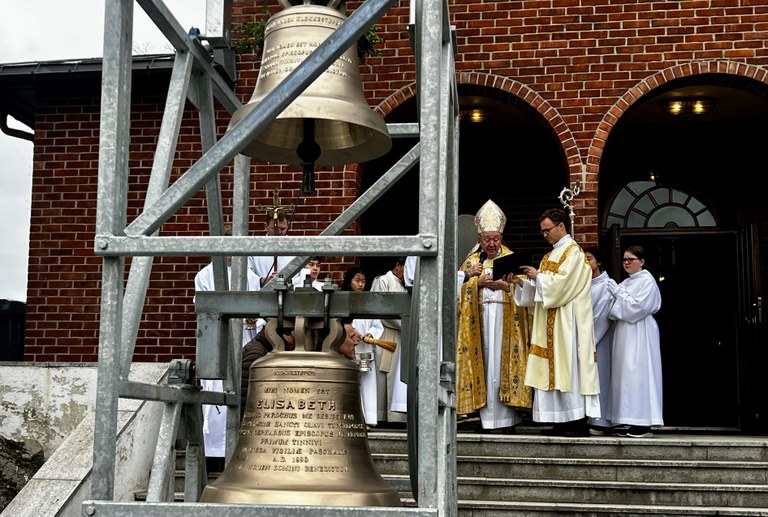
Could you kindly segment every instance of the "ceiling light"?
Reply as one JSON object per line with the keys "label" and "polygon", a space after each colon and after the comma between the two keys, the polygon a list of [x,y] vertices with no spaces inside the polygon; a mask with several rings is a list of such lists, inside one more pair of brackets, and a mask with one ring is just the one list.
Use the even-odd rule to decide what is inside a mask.
{"label": "ceiling light", "polygon": [[672,115],[678,115],[683,113],[685,108],[685,102],[680,100],[672,100],[667,103],[667,111]]}
{"label": "ceiling light", "polygon": [[696,99],[691,101],[690,108],[690,112],[694,114],[705,114],[709,112],[713,109],[714,105],[713,101],[709,99]]}
{"label": "ceiling light", "polygon": [[706,114],[712,111],[715,105],[715,100],[710,98],[698,98],[684,99],[676,98],[663,101],[662,108],[668,113],[673,116],[686,114],[699,115]]}
{"label": "ceiling light", "polygon": [[489,113],[487,109],[483,107],[477,107],[473,108],[468,108],[460,110],[459,118],[460,122],[464,122],[479,123],[485,122],[489,117]]}

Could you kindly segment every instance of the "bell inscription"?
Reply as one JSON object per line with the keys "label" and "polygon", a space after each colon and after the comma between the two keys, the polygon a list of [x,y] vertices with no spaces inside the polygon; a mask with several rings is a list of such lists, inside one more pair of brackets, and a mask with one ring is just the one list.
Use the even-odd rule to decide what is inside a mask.
{"label": "bell inscription", "polygon": [[251,366],[248,394],[239,436],[233,457],[220,477],[205,488],[200,501],[242,503],[365,506],[400,506],[399,494],[376,472],[370,453],[360,399],[359,370],[354,362],[334,352],[270,352]]}
{"label": "bell inscription", "polygon": [[[310,54],[320,45],[316,42],[302,41],[280,44],[267,49],[263,53],[262,62],[259,73],[259,80],[264,79],[279,74],[287,75],[291,72]],[[342,55],[322,73],[335,75],[341,77],[347,77],[349,73],[344,69],[348,65],[353,66],[354,62],[345,55]]]}
{"label": "bell inscription", "polygon": [[284,11],[282,16],[271,18],[265,26],[265,34],[273,31],[285,26],[292,26],[297,25],[323,27],[332,31],[339,27],[345,18],[340,14],[337,16],[335,11],[327,11],[327,13],[299,14],[293,14],[288,11]]}
{"label": "bell inscription", "polygon": [[[358,439],[367,439],[366,426],[356,418],[354,412],[343,410],[343,404],[338,404],[336,398],[343,395],[337,388],[287,385],[279,381],[275,383],[260,383],[254,386],[253,404],[246,409],[240,435],[256,437],[258,446],[245,448],[239,452],[245,456],[241,469],[283,472],[305,472],[309,473],[348,472],[349,466],[323,464],[326,456],[346,456],[350,453],[345,441],[349,438]],[[292,379],[312,376],[314,372],[303,370],[277,370],[274,376]],[[344,440],[340,446],[338,440]]]}

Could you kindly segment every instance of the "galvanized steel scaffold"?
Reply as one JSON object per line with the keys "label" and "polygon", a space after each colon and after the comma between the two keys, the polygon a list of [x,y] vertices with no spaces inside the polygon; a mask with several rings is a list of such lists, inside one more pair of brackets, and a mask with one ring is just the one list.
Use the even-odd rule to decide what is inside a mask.
{"label": "galvanized steel scaffold", "polygon": [[[455,46],[447,0],[411,0],[409,32],[416,59],[418,123],[388,125],[392,138],[418,136],[420,141],[318,236],[283,239],[248,235],[250,159],[238,153],[253,136],[259,132],[395,4],[397,0],[367,0],[245,119],[216,142],[214,98],[231,114],[242,104],[213,66],[209,52],[197,36],[188,34],[161,0],[107,0],[105,16],[95,252],[103,258],[100,333],[91,499],[82,503],[83,516],[236,517],[250,515],[290,517],[307,515],[350,516],[457,515],[454,372],[455,348],[455,269],[458,175],[458,108],[454,63]],[[289,276],[298,271],[310,256],[419,256],[419,272],[409,303],[416,351],[410,368],[417,368],[417,433],[411,467],[416,507],[359,507],[259,506],[197,502],[205,480],[200,478],[202,423],[184,405],[224,404],[237,409],[240,372],[233,344],[242,326],[236,315],[229,322],[229,357],[223,373],[226,394],[178,388],[189,380],[189,361],[172,361],[164,385],[146,384],[128,379],[154,256],[214,256],[216,290],[226,290],[226,256],[233,256],[232,291],[244,291],[247,255],[297,255],[287,268]],[[127,205],[133,12],[138,3],[175,49],[176,55],[143,211],[131,222],[127,222]],[[118,403],[121,398],[162,402],[165,407],[145,503],[114,501]],[[419,166],[419,222],[417,235],[341,237],[340,233],[418,162]],[[186,99],[199,111],[203,156],[171,185],[170,174]],[[206,192],[210,237],[159,237],[158,231],[202,186]],[[174,504],[170,478],[174,469],[172,451],[180,424],[190,433],[186,462],[184,502]],[[226,237],[218,172],[234,159],[233,237]],[[236,439],[239,416],[230,410],[227,455]],[[125,257],[132,257],[128,279],[124,288]],[[264,304],[261,297],[249,303]]]}

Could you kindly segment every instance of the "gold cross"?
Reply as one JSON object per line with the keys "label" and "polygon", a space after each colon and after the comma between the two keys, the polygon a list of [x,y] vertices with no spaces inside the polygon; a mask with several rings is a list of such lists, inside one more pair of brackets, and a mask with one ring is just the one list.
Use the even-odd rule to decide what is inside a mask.
{"label": "gold cross", "polygon": [[280,210],[292,210],[296,205],[281,205],[280,197],[278,189],[274,189],[273,194],[273,205],[259,205],[255,208],[260,211],[263,210],[267,212],[267,214],[271,214],[273,226],[276,229],[278,225],[278,214]]}

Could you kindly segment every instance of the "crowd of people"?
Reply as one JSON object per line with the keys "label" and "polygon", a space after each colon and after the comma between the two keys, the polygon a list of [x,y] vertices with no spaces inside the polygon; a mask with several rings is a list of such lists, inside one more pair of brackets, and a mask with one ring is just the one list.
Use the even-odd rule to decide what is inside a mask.
{"label": "crowd of people", "polygon": [[[459,423],[480,432],[512,434],[525,418],[548,426],[541,434],[560,436],[614,435],[634,437],[652,437],[652,427],[663,425],[660,338],[654,315],[661,307],[660,291],[652,274],[645,269],[646,251],[638,245],[624,249],[622,264],[628,277],[619,284],[606,273],[601,252],[597,247],[582,248],[569,233],[570,221],[563,209],[546,210],[539,218],[540,233],[553,248],[536,264],[524,264],[519,271],[494,271],[494,260],[515,253],[502,241],[507,217],[498,205],[489,199],[474,216],[478,242],[459,265],[457,276],[456,400]],[[361,403],[368,428],[402,426],[407,420],[407,386],[401,378],[401,323],[399,319],[356,319],[345,321],[345,340],[338,352],[350,359],[365,357],[370,370],[361,373]],[[370,284],[371,292],[406,292],[413,284],[417,257],[397,257],[389,270],[375,277]],[[242,398],[247,391],[248,370],[252,362],[273,350],[260,320],[244,320]],[[203,408],[205,445],[208,456],[223,457],[226,407],[208,406]],[[248,288],[256,291],[268,283],[293,257],[248,257]],[[321,257],[316,256],[290,281],[295,288],[306,287],[322,290]],[[344,275],[340,291],[365,292],[368,278],[359,266],[351,266]],[[265,222],[266,235],[286,235],[289,219],[280,210]],[[214,289],[211,263],[195,277],[196,291]],[[203,381],[205,389],[222,390],[221,381]],[[285,351],[293,349],[293,334],[283,335]],[[379,340],[393,345],[386,348],[372,344]]]}

